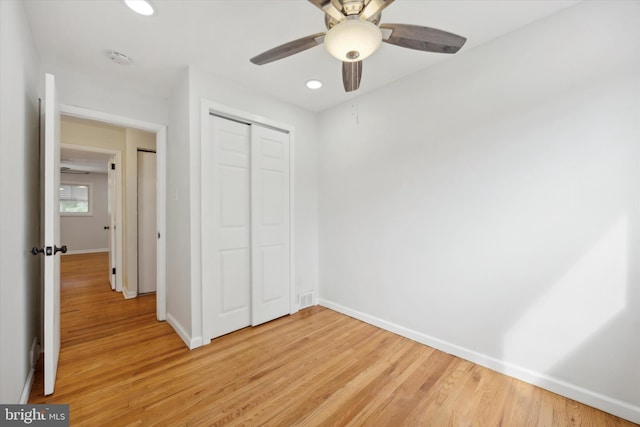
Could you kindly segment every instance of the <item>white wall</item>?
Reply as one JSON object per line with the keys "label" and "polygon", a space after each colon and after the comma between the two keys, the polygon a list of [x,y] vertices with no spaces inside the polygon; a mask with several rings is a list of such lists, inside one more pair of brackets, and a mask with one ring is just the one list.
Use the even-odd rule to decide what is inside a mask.
{"label": "white wall", "polygon": [[67,245],[69,253],[77,253],[108,250],[108,231],[103,227],[109,225],[108,206],[108,187],[107,174],[92,173],[83,175],[61,174],[60,180],[61,184],[67,183],[76,184],[90,184],[92,188],[92,204],[93,214],[89,216],[67,216],[60,214],[60,232],[61,244]]}
{"label": "white wall", "polygon": [[640,1],[589,1],[472,50],[462,52],[441,64],[320,115],[320,271],[322,303],[475,361],[640,422],[640,266],[640,191]]}
{"label": "white wall", "polygon": [[168,107],[167,100],[124,91],[117,87],[110,87],[101,82],[71,70],[61,68],[47,64],[43,64],[44,71],[55,75],[57,88],[59,93],[60,103],[64,105],[76,106],[104,113],[108,113],[132,119],[158,124],[166,124],[168,119]]}
{"label": "white wall", "polygon": [[[293,125],[295,129],[294,149],[295,153],[295,251],[297,278],[295,286],[300,291],[312,290],[318,296],[317,213],[317,118],[315,114],[276,100],[239,85],[208,75],[202,74],[196,69],[188,69],[171,100],[172,107],[170,115],[170,144],[177,144],[168,153],[169,182],[175,179],[168,192],[169,207],[167,223],[183,230],[188,227],[189,241],[183,233],[180,239],[180,248],[186,252],[175,255],[181,262],[168,266],[169,287],[174,287],[168,292],[175,297],[168,307],[168,314],[185,333],[184,339],[194,345],[202,342],[201,245],[206,243],[201,240],[200,220],[200,172],[200,117],[201,99],[205,99],[219,104],[278,122]],[[188,107],[184,103],[185,90],[189,90]],[[167,259],[172,259],[170,252]],[[190,276],[190,282],[185,279]]]}
{"label": "white wall", "polygon": [[181,75],[169,101],[169,117],[167,155],[167,214],[166,218],[167,248],[167,320],[180,334],[185,341],[190,341],[192,328],[191,305],[192,286],[191,271],[191,255],[189,173],[190,168],[189,151],[190,138],[189,131],[189,77],[188,72],[186,68]]}
{"label": "white wall", "polygon": [[0,4],[0,107],[0,403],[20,403],[24,388],[28,392],[33,360],[39,355],[37,350],[32,354],[33,345],[39,333],[40,257],[33,257],[29,252],[32,246],[40,246],[38,202],[39,197],[38,174],[39,165],[38,112],[38,100],[43,79],[39,71],[38,59],[21,1],[3,0]]}

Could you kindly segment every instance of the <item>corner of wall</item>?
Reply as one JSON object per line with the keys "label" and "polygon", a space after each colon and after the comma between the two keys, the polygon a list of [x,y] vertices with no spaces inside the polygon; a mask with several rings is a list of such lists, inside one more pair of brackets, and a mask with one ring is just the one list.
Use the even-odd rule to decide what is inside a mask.
{"label": "corner of wall", "polygon": [[180,337],[188,348],[190,350],[194,349],[203,345],[203,340],[202,336],[192,336],[182,324],[175,318],[169,313],[167,313],[166,321],[174,330]]}
{"label": "corner of wall", "polygon": [[39,358],[41,349],[40,348],[37,337],[35,337],[32,343],[30,353],[30,359],[31,363],[29,372],[24,385],[20,398],[19,403],[22,404],[27,404],[29,399],[34,380],[36,366]]}
{"label": "corner of wall", "polygon": [[167,175],[166,212],[166,303],[167,310],[166,318],[187,344],[191,347],[191,307],[192,303],[191,250],[190,182],[189,177],[190,159],[190,85],[188,69],[185,69],[179,78],[169,100],[169,119],[166,164]]}
{"label": "corner of wall", "polygon": [[137,292],[134,290],[129,290],[126,286],[124,287],[123,288],[123,295],[124,299],[132,299],[137,297]]}

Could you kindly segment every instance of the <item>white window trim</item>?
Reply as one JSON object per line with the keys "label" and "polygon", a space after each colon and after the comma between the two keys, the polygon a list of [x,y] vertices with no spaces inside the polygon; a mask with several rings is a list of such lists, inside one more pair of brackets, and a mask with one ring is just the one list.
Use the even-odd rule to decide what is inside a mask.
{"label": "white window trim", "polygon": [[60,212],[60,216],[81,217],[86,217],[93,216],[93,187],[92,183],[80,182],[60,182],[60,185],[81,186],[88,186],[88,213],[80,212]]}

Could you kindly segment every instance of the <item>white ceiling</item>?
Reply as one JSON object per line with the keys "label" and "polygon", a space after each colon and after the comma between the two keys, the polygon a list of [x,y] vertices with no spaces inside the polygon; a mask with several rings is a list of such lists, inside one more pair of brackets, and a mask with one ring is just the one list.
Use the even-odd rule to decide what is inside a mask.
{"label": "white ceiling", "polygon": [[[322,12],[305,0],[152,0],[158,13],[151,17],[139,16],[129,10],[121,0],[24,0],[35,43],[43,65],[71,71],[103,82],[105,86],[156,97],[167,98],[179,72],[189,65],[310,110],[319,111],[390,83],[446,59],[449,55],[420,52],[385,44],[373,55],[364,61],[362,84],[357,92],[346,94],[342,87],[340,62],[330,56],[321,46],[267,65],[257,66],[250,63],[249,58],[285,42],[325,30]],[[459,34],[467,38],[467,43],[456,55],[461,55],[479,45],[574,4],[580,0],[397,0],[382,12],[382,23],[404,23],[428,26]],[[112,49],[132,57],[132,64],[123,66],[113,63],[107,55]],[[313,77],[325,83],[322,89],[313,92],[305,87],[305,82]]]}

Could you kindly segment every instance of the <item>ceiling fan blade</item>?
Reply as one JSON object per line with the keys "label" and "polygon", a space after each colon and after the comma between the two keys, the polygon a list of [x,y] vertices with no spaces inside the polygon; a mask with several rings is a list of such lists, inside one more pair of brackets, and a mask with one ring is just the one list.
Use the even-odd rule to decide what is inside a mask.
{"label": "ceiling fan blade", "polygon": [[343,85],[346,92],[356,91],[359,88],[362,74],[362,61],[356,61],[354,62],[343,62],[342,65]]}
{"label": "ceiling fan blade", "polygon": [[360,19],[367,20],[373,17],[380,12],[395,0],[371,0],[365,8],[361,11],[360,15]]}
{"label": "ceiling fan blade", "polygon": [[261,65],[275,61],[292,55],[322,44],[324,40],[325,33],[319,33],[312,35],[295,40],[276,47],[260,54],[250,59],[251,62],[257,65]]}
{"label": "ceiling fan blade", "polygon": [[338,0],[307,0],[311,3],[317,7],[322,10],[328,15],[335,20],[339,22],[346,20],[345,16],[342,12],[342,6]]}
{"label": "ceiling fan blade", "polygon": [[383,41],[395,45],[407,48],[430,52],[455,54],[466,42],[466,38],[440,30],[432,28],[414,25],[404,24],[381,24],[380,28],[384,34],[388,33],[391,29],[391,34],[387,37],[383,36]]}

